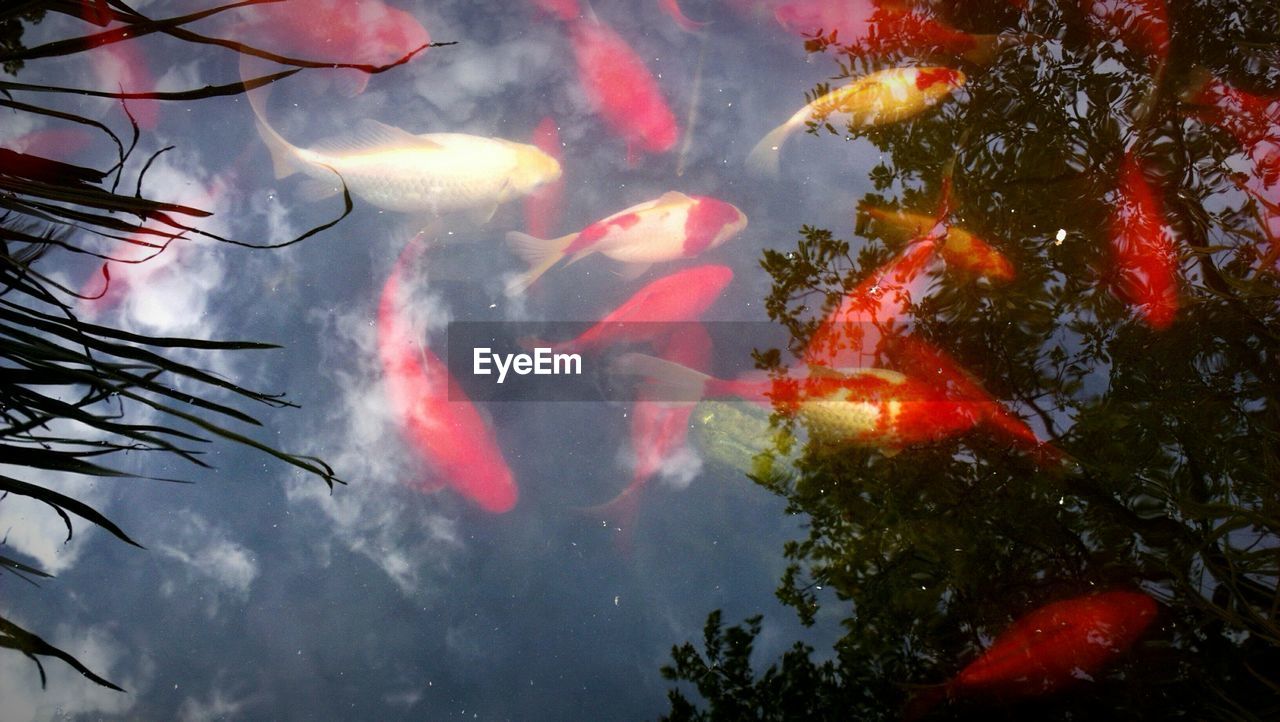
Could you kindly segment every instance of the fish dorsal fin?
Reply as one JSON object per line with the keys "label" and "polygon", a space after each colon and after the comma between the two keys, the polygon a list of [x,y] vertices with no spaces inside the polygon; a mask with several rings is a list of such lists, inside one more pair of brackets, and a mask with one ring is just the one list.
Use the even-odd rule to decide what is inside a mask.
{"label": "fish dorsal fin", "polygon": [[690,197],[683,193],[678,191],[667,191],[658,198],[656,205],[661,205],[682,204],[691,201]]}
{"label": "fish dorsal fin", "polygon": [[310,149],[316,152],[330,154],[343,154],[380,151],[397,149],[402,150],[411,148],[425,150],[438,150],[441,146],[435,141],[380,122],[372,119],[363,119],[357,122],[355,129],[352,133],[320,142]]}

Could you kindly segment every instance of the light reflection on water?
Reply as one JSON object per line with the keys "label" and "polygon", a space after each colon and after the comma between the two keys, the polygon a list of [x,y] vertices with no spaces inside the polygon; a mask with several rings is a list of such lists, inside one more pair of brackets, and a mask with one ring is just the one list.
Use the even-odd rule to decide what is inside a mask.
{"label": "light reflection on water", "polygon": [[[289,31],[274,6],[195,26],[309,58],[336,45],[366,49],[357,62],[381,63],[427,40],[453,43],[379,75],[312,69],[247,96],[128,105],[143,128],[140,155],[172,145],[145,174],[151,195],[214,211],[202,229],[261,245],[277,244],[335,216],[341,202],[294,178],[275,178],[271,155],[323,180],[326,165],[341,171],[357,201],[353,215],[318,236],[279,250],[253,251],[201,238],[181,239],[146,264],[113,264],[111,296],[85,303],[85,312],[146,334],[267,340],[285,350],[191,356],[217,373],[287,394],[303,408],[261,411],[272,444],[329,461],[350,484],[334,490],[235,447],[213,453],[217,474],[199,475],[197,486],[46,480],[105,511],[150,549],[142,553],[86,528],[62,546],[58,518],[9,498],[0,508],[9,546],[59,575],[41,588],[7,587],[11,613],[131,691],[128,697],[93,688],[53,662],[48,692],[40,692],[34,668],[16,655],[0,657],[0,708],[15,719],[79,713],[125,718],[344,717],[531,719],[654,717],[666,710],[666,683],[657,675],[673,644],[699,638],[707,612],[720,607],[730,620],[766,613],[755,656],[767,664],[801,638],[828,656],[844,611],[834,595],[820,592],[817,625],[807,629],[772,594],[786,568],[782,544],[805,535],[803,518],[713,454],[690,448],[638,494],[638,515],[604,518],[597,508],[627,487],[638,457],[630,433],[636,406],[617,402],[484,404],[469,436],[441,429],[446,447],[478,445],[475,429],[485,428],[520,492],[514,509],[484,502],[438,472],[444,449],[416,452],[401,431],[405,407],[386,399],[386,336],[378,301],[396,260],[412,242],[428,245],[398,305],[408,336],[437,346],[449,321],[594,321],[667,274],[711,263],[733,270],[733,281],[694,315],[708,321],[763,322],[774,279],[759,266],[764,249],[789,251],[804,224],[853,238],[863,196],[910,197],[914,212],[929,214],[920,189],[938,181],[891,174],[883,151],[867,141],[804,135],[806,93],[837,70],[773,20],[772,4],[786,26],[848,21],[815,3],[681,2],[688,18],[712,21],[698,34],[660,2],[597,3],[601,21],[557,17],[574,2],[399,2],[394,15],[379,16],[371,0],[359,36],[317,11],[305,29]],[[528,265],[512,249],[508,233],[542,225],[547,236],[648,222],[649,200],[673,206],[654,233],[685,225],[699,204],[671,192],[732,203],[749,222],[698,244],[697,258],[633,257],[633,279],[603,254],[553,266],[522,295],[507,291]],[[233,53],[151,37],[90,52],[97,87],[177,90],[270,71],[269,63],[238,64]],[[370,144],[409,143],[426,158],[457,141],[456,177],[475,172],[481,155],[514,169],[488,169],[480,183],[430,192],[383,182],[401,169],[371,161]],[[853,116],[868,125],[892,125],[971,98],[962,76],[947,75],[925,101],[909,95],[927,71],[893,75],[894,92]],[[18,79],[55,86],[85,82],[84,57],[30,63]],[[94,260],[64,256],[52,273],[69,288],[98,289],[103,279]],[[112,101],[56,96],[54,101],[123,130],[126,118]],[[959,308],[980,308],[999,285],[991,279],[939,292]],[[28,29],[27,46],[84,29],[70,17],[53,17]],[[1041,438],[1073,424],[1080,405],[1064,404],[1030,423]],[[1083,216],[1037,232],[1092,237],[1106,219]],[[1079,374],[1085,399],[1102,394],[1110,364],[1104,359]],[[193,478],[191,470],[140,456],[131,462],[139,474]],[[1140,259],[1123,300],[1137,307],[1152,272]],[[982,151],[997,159],[1035,141],[995,138]],[[1021,269],[1034,257],[1030,240],[1005,243]],[[619,43],[635,52],[612,76],[599,57],[621,54]],[[21,114],[1,137],[27,137],[38,128]],[[1064,327],[1062,346],[1079,349],[1089,341]],[[546,118],[553,119],[560,147],[547,146]],[[400,134],[468,134],[462,141]],[[426,352],[408,360],[438,373]],[[100,147],[68,160],[99,162]],[[539,199],[558,175],[564,190]]]}

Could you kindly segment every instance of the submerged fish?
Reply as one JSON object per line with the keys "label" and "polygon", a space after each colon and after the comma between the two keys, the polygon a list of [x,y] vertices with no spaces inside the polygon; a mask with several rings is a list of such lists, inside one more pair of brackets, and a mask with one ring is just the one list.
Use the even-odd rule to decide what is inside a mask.
{"label": "submerged fish", "polygon": [[785,122],[767,134],[751,151],[747,160],[748,167],[757,172],[774,174],[778,171],[780,148],[788,137],[811,121],[828,122],[835,116],[848,116],[848,122],[854,127],[868,127],[901,121],[919,114],[942,101],[965,82],[965,75],[960,71],[942,67],[896,68],[878,71],[859,78],[844,87],[832,91],[804,106]]}
{"label": "submerged fish", "polygon": [[1132,154],[1126,153],[1121,163],[1114,206],[1109,227],[1115,274],[1114,292],[1123,300],[1135,308],[1146,323],[1154,329],[1161,330],[1171,325],[1178,309],[1177,269],[1178,257],[1173,241],[1166,227],[1161,202],[1145,178],[1144,169]]}
{"label": "submerged fish", "polygon": [[1048,694],[1090,679],[1125,654],[1142,635],[1157,615],[1157,604],[1148,594],[1128,591],[1110,591],[1052,603],[1024,615],[996,638],[984,653],[945,684],[917,697],[909,703],[903,718],[916,719],[944,700],[960,697],[983,697],[1001,700],[1024,698]]}
{"label": "submerged fish", "polygon": [[352,134],[304,149],[291,144],[270,126],[264,115],[265,98],[261,90],[248,92],[260,134],[270,150],[277,179],[301,172],[318,181],[313,195],[333,194],[341,189],[336,172],[353,194],[381,208],[398,212],[439,214],[466,209],[479,219],[487,221],[500,203],[525,195],[561,176],[560,165],[553,157],[533,146],[500,139],[453,133],[430,133],[418,135],[369,119],[361,120]]}
{"label": "submerged fish", "polygon": [[950,267],[995,281],[1008,282],[1015,276],[1011,262],[990,244],[961,227],[946,223],[940,223],[935,218],[922,214],[879,207],[864,203],[859,205],[859,213],[879,221],[907,238],[914,239],[929,234],[935,227],[942,226],[943,234],[938,251]]}
{"label": "submerged fish", "polygon": [[[276,53],[313,61],[381,66],[389,65],[430,44],[431,40],[428,32],[414,15],[379,0],[289,0],[285,2],[259,4],[240,9],[241,22],[228,32],[235,37]],[[369,73],[352,67],[335,69],[348,96],[358,94],[368,85]],[[419,52],[415,60],[426,53]]]}
{"label": "submerged fish", "polygon": [[[563,207],[564,178],[562,176],[541,186],[526,197],[524,205],[526,231],[533,236],[544,237],[552,235],[560,224]],[[533,135],[533,144],[558,162],[562,162],[562,147],[557,125],[554,119],[549,116],[543,118],[535,129]]]}
{"label": "submerged fish", "polygon": [[543,239],[517,232],[510,232],[507,237],[514,250],[531,265],[531,269],[508,287],[511,292],[521,292],[564,257],[569,256],[571,264],[596,252],[631,266],[631,276],[641,274],[651,263],[694,257],[727,241],[747,226],[746,216],[735,206],[713,198],[687,195],[672,190],[653,200],[643,202],[595,222],[578,232],[552,239]]}
{"label": "submerged fish", "polygon": [[719,265],[705,265],[679,271],[649,283],[577,338],[553,346],[554,351],[598,351],[616,343],[637,343],[651,341],[670,332],[670,327],[665,324],[696,321],[719,297],[733,277],[732,269]]}
{"label": "submerged fish", "polygon": [[996,51],[999,40],[995,35],[976,35],[959,30],[933,18],[911,11],[900,2],[880,0],[791,0],[775,8],[775,18],[781,26],[794,33],[808,37],[820,34],[827,37],[834,35],[836,42],[861,52],[878,54],[938,50],[951,55],[963,56],[974,62],[987,62]]}
{"label": "submerged fish", "polygon": [[[689,429],[689,421],[694,405],[690,403],[670,402],[657,391],[642,382],[630,412],[631,445],[634,458],[634,469],[630,483],[610,501],[584,511],[607,520],[621,530],[620,543],[624,548],[628,548],[638,509],[639,495],[652,478],[663,470],[664,466],[684,448]],[[659,343],[658,356],[666,360],[695,368],[705,368],[710,361],[712,347],[710,337],[702,325],[683,325]]]}
{"label": "submerged fish", "polygon": [[422,341],[419,331],[408,317],[403,283],[407,262],[417,253],[411,243],[401,255],[383,287],[377,315],[378,354],[383,368],[386,395],[404,437],[416,454],[439,474],[440,482],[419,484],[424,491],[433,491],[446,484],[485,510],[502,514],[515,506],[518,494],[513,475],[505,461],[492,430],[450,375],[446,366]]}
{"label": "submerged fish", "polygon": [[697,32],[709,23],[705,21],[694,21],[688,18],[680,8],[677,0],[659,0],[660,8],[682,29],[688,32]]}
{"label": "submerged fish", "polygon": [[589,100],[608,128],[626,142],[628,163],[634,163],[640,151],[651,153],[663,153],[675,146],[680,134],[675,118],[654,76],[627,42],[610,27],[597,18],[575,20],[570,25],[570,36],[581,85]]}
{"label": "submerged fish", "polygon": [[[97,83],[104,90],[109,92],[146,93],[156,91],[156,82],[144,55],[135,40],[123,40],[116,42],[92,41],[89,45],[90,51],[87,56]],[[122,101],[128,113],[142,130],[152,130],[156,127],[159,115],[158,101],[149,99],[132,99]],[[94,2],[80,2],[79,9],[80,17],[87,22],[112,30],[122,29],[126,24],[114,22],[111,10],[106,4],[95,0]]]}

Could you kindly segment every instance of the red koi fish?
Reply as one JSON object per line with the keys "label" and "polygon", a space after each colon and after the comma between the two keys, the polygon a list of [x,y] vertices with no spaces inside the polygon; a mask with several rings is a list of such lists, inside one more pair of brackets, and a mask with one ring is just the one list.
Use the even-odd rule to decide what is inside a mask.
{"label": "red koi fish", "polygon": [[530,264],[532,268],[508,287],[509,292],[521,292],[567,255],[571,264],[596,252],[628,265],[628,276],[639,276],[653,263],[694,257],[729,240],[746,227],[747,217],[732,204],[709,197],[693,196],[671,191],[656,199],[638,204],[589,225],[581,231],[552,239],[543,239],[516,232],[508,232],[507,237],[514,250]]}
{"label": "red koi fish", "polygon": [[924,297],[929,279],[928,269],[936,263],[938,242],[929,236],[913,243],[855,287],[826,318],[811,337],[804,354],[805,364],[835,369],[861,367],[881,363],[882,341],[885,337],[901,333],[906,327],[908,306]]}
{"label": "red koi fish", "polygon": [[1168,11],[1164,0],[1081,0],[1081,6],[1095,28],[1100,32],[1119,37],[1129,49],[1147,59],[1150,71],[1157,72],[1164,66],[1169,54],[1170,38]]}
{"label": "red koi fish", "polygon": [[1199,89],[1188,94],[1190,101],[1198,106],[1195,114],[1204,121],[1220,127],[1234,137],[1252,164],[1247,180],[1239,184],[1244,191],[1254,197],[1259,207],[1261,224],[1272,247],[1269,253],[1273,260],[1280,260],[1280,97],[1263,96],[1230,86],[1215,78],[1201,78]]}
{"label": "red koi fish", "polygon": [[617,343],[638,343],[652,340],[670,330],[662,324],[696,321],[718,298],[732,279],[733,273],[729,267],[717,265],[704,265],[680,271],[651,282],[577,338],[555,345],[552,350],[559,352],[574,351],[596,351]]}
{"label": "red koi fish", "polygon": [[[559,226],[563,209],[563,194],[565,182],[562,174],[554,180],[539,187],[527,196],[524,204],[525,228],[530,235],[541,238],[553,236],[555,228]],[[562,166],[562,145],[555,120],[549,116],[543,118],[533,132],[533,144]]]}
{"label": "red koi fish", "polygon": [[[245,21],[234,29],[234,34],[254,45],[259,45],[276,53],[314,61],[373,65],[377,66],[391,64],[431,43],[429,33],[414,15],[389,5],[381,0],[289,0],[285,2],[257,5],[240,10]],[[367,85],[370,74],[356,69],[339,69],[339,81],[349,95],[361,94]]]}
{"label": "red koi fish", "polygon": [[640,152],[663,153],[675,146],[680,134],[675,118],[655,78],[629,44],[611,28],[596,18],[578,20],[570,24],[570,35],[582,88],[607,127],[626,142],[628,163],[634,164]]}
{"label": "red koi fish", "polygon": [[[631,482],[611,500],[601,505],[585,510],[589,514],[606,519],[620,531],[619,543],[625,549],[629,548],[638,508],[638,499],[645,486],[685,444],[689,429],[689,418],[695,406],[691,403],[669,402],[653,385],[642,382],[631,410],[631,438],[635,464]],[[659,358],[693,368],[705,368],[711,359],[711,338],[701,325],[681,328],[664,339],[658,350]]]}
{"label": "red koi fish", "polygon": [[1117,296],[1134,307],[1146,323],[1154,329],[1161,330],[1172,324],[1178,308],[1178,298],[1176,274],[1178,259],[1173,240],[1165,226],[1161,201],[1146,180],[1142,165],[1127,152],[1122,161],[1114,210],[1110,222],[1110,235],[1116,275],[1114,290]]}
{"label": "red koi fish", "polygon": [[487,512],[504,513],[515,507],[518,494],[512,472],[506,463],[492,430],[448,372],[446,365],[420,341],[421,335],[406,315],[403,279],[407,262],[417,253],[411,244],[401,255],[383,288],[377,316],[378,351],[383,369],[386,394],[405,439],[417,454],[440,474],[441,484],[424,483],[419,486],[425,491],[433,491],[446,484]]}
{"label": "red koi fish", "polygon": [[679,6],[677,0],[659,0],[659,4],[661,8],[679,27],[687,32],[697,32],[709,23],[705,21],[694,21],[688,18],[683,12]]}
{"label": "red koi fish", "polygon": [[996,49],[997,37],[993,35],[975,35],[958,30],[937,20],[915,13],[896,3],[879,0],[794,0],[779,5],[775,11],[775,18],[780,25],[792,33],[811,37],[819,34],[830,36],[833,32],[838,43],[881,55],[892,52],[908,52],[926,49],[937,49],[946,54],[967,57],[976,62],[986,62]]}
{"label": "red koi fish", "polygon": [[903,718],[917,719],[944,700],[962,697],[986,697],[1000,700],[1032,697],[1054,693],[1095,675],[1120,658],[1136,643],[1157,616],[1157,604],[1149,595],[1140,592],[1110,591],[1052,603],[1026,614],[1000,635],[982,655],[945,684],[917,697],[908,704]]}
{"label": "red koi fish", "polygon": [[[97,85],[109,92],[142,93],[155,91],[156,83],[145,58],[133,39],[110,43],[99,41],[91,42],[88,56]],[[158,101],[141,99],[123,101],[129,113],[141,129],[153,131],[158,121]],[[120,29],[124,24],[113,22],[110,9],[105,2],[93,1],[81,2],[79,9],[82,19],[92,24],[109,29]]]}

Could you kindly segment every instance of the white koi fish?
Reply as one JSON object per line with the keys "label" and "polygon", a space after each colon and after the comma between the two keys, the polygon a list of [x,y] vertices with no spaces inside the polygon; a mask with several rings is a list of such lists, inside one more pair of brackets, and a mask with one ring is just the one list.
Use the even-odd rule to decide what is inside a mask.
{"label": "white koi fish", "polygon": [[265,118],[265,91],[257,90],[248,93],[261,137],[270,150],[277,179],[301,172],[320,183],[311,195],[322,196],[342,190],[336,174],[345,182],[351,193],[383,209],[405,213],[438,215],[454,211],[470,211],[481,221],[489,219],[499,203],[523,196],[561,176],[560,162],[534,146],[501,139],[454,133],[430,133],[417,135],[370,119],[358,121],[354,133],[306,148],[295,147],[272,128]]}

